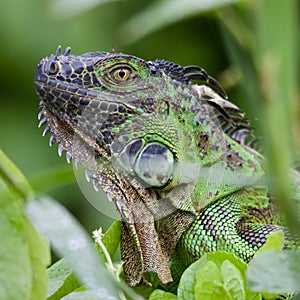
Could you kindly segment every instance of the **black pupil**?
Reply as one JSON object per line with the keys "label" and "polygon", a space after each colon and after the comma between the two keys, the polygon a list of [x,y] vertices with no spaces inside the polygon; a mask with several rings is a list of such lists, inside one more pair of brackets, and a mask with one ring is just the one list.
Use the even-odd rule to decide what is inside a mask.
{"label": "black pupil", "polygon": [[124,78],[126,75],[126,74],[125,70],[121,69],[119,72],[119,76],[120,78]]}

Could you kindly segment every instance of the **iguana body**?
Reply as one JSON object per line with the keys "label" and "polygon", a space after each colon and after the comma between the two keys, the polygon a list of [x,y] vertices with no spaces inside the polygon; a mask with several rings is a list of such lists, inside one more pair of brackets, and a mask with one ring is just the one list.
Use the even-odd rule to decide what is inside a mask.
{"label": "iguana body", "polygon": [[[95,187],[100,186],[114,203],[122,219],[121,251],[126,279],[131,286],[146,283],[144,274],[153,270],[164,284],[172,281],[170,265],[176,277],[190,264],[207,252],[222,250],[233,253],[248,262],[264,243],[269,233],[279,230],[285,231],[287,248],[295,244],[288,233],[264,182],[265,173],[261,156],[248,146],[244,145],[251,134],[247,120],[238,108],[218,95],[225,97],[222,89],[215,80],[199,67],[193,66],[184,67],[161,60],[147,62],[139,58],[118,53],[96,52],[76,56],[70,55],[69,47],[62,55],[59,47],[56,54],[40,61],[35,76],[35,88],[41,100],[41,124],[47,123],[45,133],[52,132],[50,143],[59,142],[59,151],[66,150],[68,159],[72,158],[81,163],[91,174]],[[300,182],[298,178],[294,187],[299,196]],[[199,80],[207,84],[201,86],[193,84],[192,80]]]}

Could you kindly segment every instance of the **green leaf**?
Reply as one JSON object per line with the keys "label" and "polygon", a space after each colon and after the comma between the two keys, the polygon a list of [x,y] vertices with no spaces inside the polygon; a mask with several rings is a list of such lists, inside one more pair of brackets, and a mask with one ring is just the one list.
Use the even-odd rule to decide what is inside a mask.
{"label": "green leaf", "polygon": [[[207,253],[207,260],[211,260],[212,261],[218,265],[218,267],[222,269],[222,265],[224,269],[224,262],[227,261],[231,263],[230,269],[225,270],[223,269],[222,273],[224,281],[228,289],[230,286],[229,279],[232,280],[236,280],[240,282],[240,283],[243,282],[243,288],[245,292],[245,299],[258,300],[262,299],[261,298],[261,294],[250,291],[250,290],[247,285],[246,280],[246,273],[247,267],[246,263],[237,257],[233,254],[220,251],[217,251],[213,253]],[[230,275],[231,272],[234,272],[235,276]],[[229,266],[228,262],[226,265]],[[234,267],[234,271],[233,270],[232,266]]]}
{"label": "green leaf", "polygon": [[[102,241],[108,252],[111,258],[114,255],[118,247],[120,242],[121,232],[121,225],[120,221],[114,221],[112,225],[110,227],[104,234],[102,238]],[[98,248],[101,253],[102,251],[100,247],[99,246]]]}
{"label": "green leaf", "polygon": [[198,260],[189,266],[183,273],[178,286],[178,299],[192,299],[194,298],[195,278],[200,268],[204,266],[207,261],[207,256],[205,255]]}
{"label": "green leaf", "polygon": [[32,287],[31,296],[31,300],[39,300],[44,298],[46,293],[48,277],[47,275],[46,268],[50,263],[50,249],[48,241],[44,237],[39,234],[28,220],[27,218],[23,216],[23,225],[20,231],[22,235],[26,240],[28,244],[31,265]]}
{"label": "green leaf", "polygon": [[[26,217],[23,212],[23,201],[30,199],[34,196],[33,191],[22,173],[4,153],[0,151],[0,207],[1,215],[3,219],[0,223],[1,245],[1,251],[5,251],[0,256],[0,260],[5,258],[5,263],[1,261],[0,273],[0,277],[3,277],[0,284],[3,287],[2,292],[15,280],[17,280],[10,290],[5,292],[8,294],[20,291],[19,298],[11,297],[0,297],[2,299],[26,299],[39,300],[44,298],[46,293],[47,279],[46,267],[50,262],[50,251],[48,243],[33,227]],[[28,295],[25,296],[20,290],[25,287],[29,289]],[[21,245],[15,245],[17,237],[21,240]],[[20,267],[20,274],[14,273]],[[3,234],[10,228],[10,233]],[[29,269],[25,265],[29,261]],[[10,259],[10,255],[13,255],[13,259]],[[9,222],[9,227],[6,226]]]}
{"label": "green leaf", "polygon": [[73,292],[69,294],[62,298],[60,299],[63,300],[102,300],[113,299],[115,298],[111,298],[111,294],[106,290],[106,291],[102,289],[97,289],[99,290],[93,290],[83,291]]}
{"label": "green leaf", "polygon": [[214,299],[216,300],[221,298],[225,300],[229,300],[231,299],[223,285],[223,279],[220,270],[216,264],[212,261],[207,261],[204,266],[200,268],[196,276],[196,280],[194,292],[194,299],[198,300],[203,299]]}
{"label": "green leaf", "polygon": [[125,293],[128,299],[137,299],[138,297],[132,290],[120,282],[116,281],[114,277],[105,269],[104,265],[92,244],[91,240],[86,232],[77,221],[62,205],[48,197],[44,197],[37,202],[28,203],[26,210],[27,214],[36,226],[49,237],[53,249],[61,256],[63,256],[65,260],[74,271],[79,280],[83,283],[88,290],[96,291],[101,291],[107,298],[114,299],[118,299],[120,291]]}
{"label": "green leaf", "polygon": [[282,250],[284,242],[284,235],[283,231],[277,231],[270,233],[265,244],[259,249],[257,253],[260,253],[264,251],[278,251]]}
{"label": "green leaf", "polygon": [[246,285],[246,271],[247,265],[233,254],[218,251],[214,253],[207,253],[189,267],[182,275],[178,288],[178,299],[240,299],[260,300],[262,294],[251,292]]}
{"label": "green leaf", "polygon": [[38,201],[40,202],[28,203],[26,210],[31,219],[36,226],[49,237],[53,249],[61,256],[65,257],[66,262],[69,264],[87,288],[96,289],[101,287],[106,291],[110,291],[111,296],[117,298],[117,289],[110,275],[105,269],[99,258],[91,246],[91,241],[88,235],[73,216],[72,217],[66,209],[58,203],[49,198],[43,198]]}
{"label": "green leaf", "polygon": [[166,26],[180,21],[185,18],[186,18],[231,4],[238,1],[236,0],[216,0],[204,1],[184,0],[186,1],[178,0],[166,0],[164,1],[156,1],[152,3],[145,9],[141,12],[137,14],[125,24],[122,27],[120,34],[124,41],[128,43],[132,43],[145,36]]}
{"label": "green leaf", "polygon": [[225,260],[222,264],[220,269],[213,261],[210,260],[201,268],[196,276],[195,295],[195,299],[209,299],[207,298],[216,299],[241,299],[245,299],[244,283],[240,272],[229,260]]}
{"label": "green leaf", "polygon": [[77,278],[75,277],[71,268],[67,265],[63,259],[61,259],[53,265],[48,269],[48,279],[49,277],[48,283],[47,300],[58,300],[77,289],[81,284],[79,283]]}
{"label": "green leaf", "polygon": [[206,283],[205,281],[201,287],[201,290],[195,290],[195,295],[194,299],[197,300],[207,299],[214,300],[220,300],[218,299],[226,300],[231,300],[231,299],[224,287],[225,286],[219,285],[211,281],[207,281]]}
{"label": "green leaf", "polygon": [[162,299],[171,300],[176,300],[177,298],[177,296],[171,293],[163,291],[164,290],[157,289],[155,290],[151,293],[151,294],[149,298],[149,300],[158,300]]}
{"label": "green leaf", "polygon": [[[138,294],[142,296],[144,299],[148,299],[153,291],[154,291],[161,282],[160,282],[158,278],[159,283],[156,283],[155,280],[151,280],[152,278],[150,277],[150,279],[146,277],[146,279],[150,282],[151,282],[152,286],[141,286],[143,285],[133,287],[132,289]],[[148,274],[150,275],[150,273]],[[122,275],[124,275],[123,273]]]}
{"label": "green leaf", "polygon": [[22,196],[23,200],[29,199],[33,199],[34,197],[34,192],[25,177],[21,172],[15,165],[5,154],[0,147],[0,177],[9,189],[11,189],[15,192]]}
{"label": "green leaf", "polygon": [[207,253],[207,259],[210,260],[214,261],[218,266],[220,269],[224,261],[228,260],[229,261],[237,268],[238,268],[242,275],[246,271],[247,265],[240,259],[236,256],[234,254],[220,251],[217,251],[213,253]]}
{"label": "green leaf", "polygon": [[31,295],[32,282],[31,273],[31,269],[29,251],[28,243],[23,238],[16,226],[12,224],[2,211],[0,211],[0,234],[1,238],[0,257],[0,299],[30,299]]}
{"label": "green leaf", "polygon": [[245,295],[244,284],[242,276],[239,270],[232,263],[227,260],[225,260],[222,265],[221,267],[222,277],[223,275],[224,284],[225,288],[231,296],[232,299],[237,299],[237,300],[241,299],[245,299]]}
{"label": "green leaf", "polygon": [[255,291],[262,291],[274,294],[295,292],[300,291],[300,251],[285,250],[280,252],[270,251],[265,251],[256,255],[251,261],[248,266],[247,275],[247,280],[250,288]]}

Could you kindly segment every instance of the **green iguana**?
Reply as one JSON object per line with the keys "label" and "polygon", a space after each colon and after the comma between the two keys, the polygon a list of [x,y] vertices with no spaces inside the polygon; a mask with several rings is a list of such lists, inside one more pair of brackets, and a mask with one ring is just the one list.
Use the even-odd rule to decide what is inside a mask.
{"label": "green iguana", "polygon": [[[71,56],[69,47],[62,54],[60,46],[55,54],[41,60],[35,74],[35,89],[40,99],[40,126],[46,124],[44,135],[51,132],[50,144],[57,142],[59,154],[66,150],[67,160],[73,159],[83,165],[90,175],[96,188],[101,187],[113,202],[122,220],[121,252],[126,280],[129,285],[134,286],[147,283],[144,276],[146,272],[155,272],[164,285],[179,276],[186,267],[206,253],[221,250],[233,253],[247,263],[264,243],[271,232],[282,230],[285,235],[285,247],[290,248],[296,246],[296,241],[287,230],[264,180],[265,174],[263,157],[251,147],[252,131],[248,120],[240,109],[226,99],[226,95],[221,86],[199,66],[182,66],[163,60],[148,61],[126,54],[102,52],[94,52]],[[296,195],[300,195],[300,176],[295,171],[293,189]],[[199,81],[203,85],[197,85],[194,81]]]}

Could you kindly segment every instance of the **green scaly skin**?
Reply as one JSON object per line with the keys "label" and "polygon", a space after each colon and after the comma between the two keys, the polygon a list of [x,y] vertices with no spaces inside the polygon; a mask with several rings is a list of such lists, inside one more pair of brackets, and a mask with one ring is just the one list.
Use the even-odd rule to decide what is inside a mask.
{"label": "green scaly skin", "polygon": [[[132,286],[146,284],[145,273],[154,271],[164,285],[177,280],[184,269],[205,253],[220,250],[230,252],[248,262],[264,243],[271,232],[283,230],[286,238],[285,247],[294,247],[296,242],[287,231],[264,181],[265,172],[261,155],[244,143],[251,137],[248,121],[237,107],[225,99],[224,92],[217,82],[198,66],[183,67],[163,60],[146,61],[130,55],[102,52],[87,53],[79,56],[70,55],[68,47],[63,54],[59,48],[55,54],[41,60],[35,73],[35,89],[40,98],[41,124],[47,123],[44,134],[51,132],[50,143],[58,142],[60,151],[67,151],[67,157],[80,162],[90,173],[96,188],[101,187],[115,204],[116,208],[122,219],[121,251],[127,283]],[[295,173],[294,194],[300,195],[300,175]],[[193,80],[200,80],[205,85],[196,85]]]}

